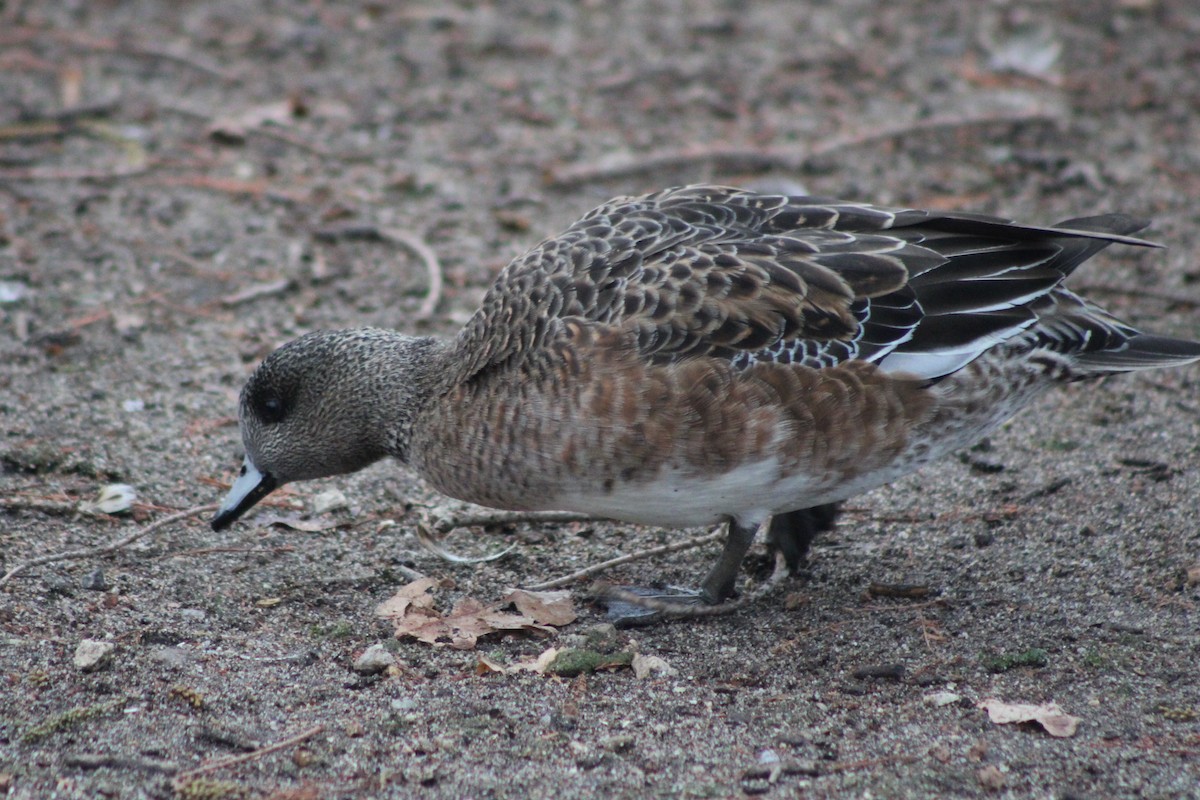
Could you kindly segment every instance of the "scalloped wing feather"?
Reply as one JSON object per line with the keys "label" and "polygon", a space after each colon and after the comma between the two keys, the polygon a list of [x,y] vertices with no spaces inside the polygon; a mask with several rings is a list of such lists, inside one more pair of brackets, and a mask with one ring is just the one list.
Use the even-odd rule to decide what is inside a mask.
{"label": "scalloped wing feather", "polygon": [[1102,340],[1116,347],[1136,332],[1108,317],[1075,310],[1076,322],[1055,321],[1070,296],[1059,284],[1080,262],[1112,243],[1149,244],[1127,236],[1145,223],[1119,215],[1070,220],[1062,229],[1022,226],[994,217],[885,208],[818,198],[763,195],[726,187],[694,186],[609,201],[509,265],[497,278],[479,311],[459,336],[465,376],[522,362],[562,329],[555,321],[579,319],[615,330],[650,363],[670,363],[705,357],[726,360],[741,368],[768,362],[828,367],[856,358],[935,381],[1003,342],[1024,340],[1069,352],[1094,352]]}

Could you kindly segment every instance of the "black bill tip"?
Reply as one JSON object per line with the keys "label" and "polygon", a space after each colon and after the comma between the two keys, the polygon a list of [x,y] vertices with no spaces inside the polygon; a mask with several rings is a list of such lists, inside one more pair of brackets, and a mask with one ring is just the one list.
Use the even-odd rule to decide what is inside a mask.
{"label": "black bill tip", "polygon": [[210,521],[211,530],[219,531],[228,527],[279,485],[277,480],[269,473],[260,472],[247,456],[240,473],[215,516]]}

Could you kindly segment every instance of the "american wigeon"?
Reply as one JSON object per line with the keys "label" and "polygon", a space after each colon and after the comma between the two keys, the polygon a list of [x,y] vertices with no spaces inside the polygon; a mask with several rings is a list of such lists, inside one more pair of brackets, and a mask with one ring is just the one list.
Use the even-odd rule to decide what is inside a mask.
{"label": "american wigeon", "polygon": [[[757,529],[777,514],[803,532],[792,558],[826,517],[811,511],[898,478],[951,451],[971,444],[1055,384],[1134,370],[1182,365],[1200,359],[1200,343],[1141,333],[1063,287],[1063,280],[1081,263],[1112,243],[1146,245],[1130,235],[1146,223],[1114,213],[1034,228],[987,216],[890,208],[811,197],[786,197],[702,184],[609,201],[505,267],[466,326],[450,341],[371,328],[312,332],[278,349],[255,370],[240,396],[244,467],[211,525],[223,529],[278,485],[354,471],[388,455],[408,465],[440,492],[495,508],[568,510],[632,522],[677,527],[729,522],[725,551],[695,597],[706,604],[731,597],[739,567]],[[789,524],[775,525],[776,538],[788,536]]]}

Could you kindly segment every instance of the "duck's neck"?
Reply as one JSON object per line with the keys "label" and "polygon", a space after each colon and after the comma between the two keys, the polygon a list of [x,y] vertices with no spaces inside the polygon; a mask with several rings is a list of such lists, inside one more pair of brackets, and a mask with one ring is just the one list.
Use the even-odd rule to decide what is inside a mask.
{"label": "duck's neck", "polygon": [[449,355],[452,349],[452,342],[434,337],[412,337],[397,333],[388,337],[386,346],[371,354],[368,375],[369,385],[361,388],[373,399],[372,417],[377,430],[384,432],[384,445],[387,455],[407,463],[414,423],[432,400],[444,393],[453,379]]}

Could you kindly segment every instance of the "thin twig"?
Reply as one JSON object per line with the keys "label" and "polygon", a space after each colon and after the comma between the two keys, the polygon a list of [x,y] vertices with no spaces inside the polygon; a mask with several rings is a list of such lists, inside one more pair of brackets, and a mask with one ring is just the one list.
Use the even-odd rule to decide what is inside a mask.
{"label": "thin twig", "polygon": [[135,531],[126,536],[102,546],[61,552],[38,557],[15,566],[0,578],[0,589],[4,586],[15,576],[33,567],[59,561],[91,558],[116,551],[171,523],[200,514],[216,510],[219,504],[207,504],[202,506],[195,507],[166,516]]}
{"label": "thin twig", "polygon": [[836,762],[824,768],[828,772],[844,772],[877,767],[889,764],[902,764],[911,763],[918,760],[923,756],[916,754],[898,754],[896,755],[850,762]]}
{"label": "thin twig", "polygon": [[80,501],[59,501],[43,498],[19,496],[12,497],[0,497],[0,508],[8,510],[29,510],[47,514],[61,515],[76,514],[107,517],[111,519],[110,515],[99,512],[93,512],[81,506]]}
{"label": "thin twig", "polygon": [[133,166],[108,170],[80,169],[46,169],[40,168],[0,170],[0,181],[24,182],[29,181],[109,181],[143,175],[150,171],[151,165],[140,164]]}
{"label": "thin twig", "polygon": [[971,117],[950,116],[932,117],[892,127],[885,127],[848,135],[836,136],[802,150],[757,150],[732,147],[692,147],[679,150],[662,150],[634,158],[623,157],[600,164],[586,164],[557,170],[547,169],[548,185],[563,188],[595,181],[634,177],[648,172],[693,169],[698,164],[706,164],[719,173],[757,172],[773,169],[799,171],[813,159],[835,151],[888,141],[930,131],[1002,124],[1010,126],[1040,122],[1058,123],[1061,118],[1040,108],[1026,111],[988,114]]}
{"label": "thin twig", "polygon": [[177,791],[180,786],[184,785],[193,778],[212,771],[250,761],[299,743],[323,731],[325,726],[319,724],[309,729],[275,743],[244,754],[223,758],[205,765],[182,772],[175,776],[172,782]]}
{"label": "thin twig", "polygon": [[156,759],[131,757],[113,753],[77,753],[64,756],[64,763],[68,766],[86,769],[96,769],[107,767],[116,769],[137,770],[170,774],[178,771],[179,767],[175,762]]}
{"label": "thin twig", "polygon": [[424,262],[428,275],[429,291],[415,315],[416,320],[428,319],[432,317],[442,297],[444,283],[442,267],[436,253],[418,236],[412,232],[396,228],[381,228],[380,232],[387,240],[404,245]]}
{"label": "thin twig", "polygon": [[620,565],[647,558],[698,547],[718,539],[726,533],[723,527],[706,534],[681,541],[625,555],[592,565],[565,576],[525,587],[533,591],[541,591],[558,588],[597,574]]}
{"label": "thin twig", "polygon": [[226,81],[234,81],[232,77],[218,66],[195,55],[173,52],[152,47],[140,46],[110,38],[97,37],[81,31],[71,31],[31,26],[15,26],[0,36],[0,46],[46,39],[81,48],[129,56],[162,60],[172,62]]}

